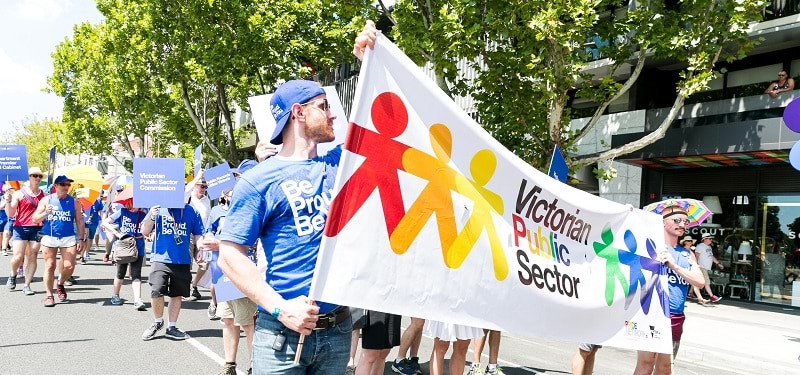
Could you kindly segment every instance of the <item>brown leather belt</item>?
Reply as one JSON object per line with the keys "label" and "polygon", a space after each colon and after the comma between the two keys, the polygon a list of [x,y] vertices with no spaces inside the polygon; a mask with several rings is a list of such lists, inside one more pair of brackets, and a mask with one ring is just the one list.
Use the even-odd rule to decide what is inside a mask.
{"label": "brown leather belt", "polygon": [[328,313],[323,315],[319,315],[316,325],[315,330],[321,330],[333,327],[338,324],[342,322],[346,319],[350,317],[350,311],[348,307],[340,307]]}

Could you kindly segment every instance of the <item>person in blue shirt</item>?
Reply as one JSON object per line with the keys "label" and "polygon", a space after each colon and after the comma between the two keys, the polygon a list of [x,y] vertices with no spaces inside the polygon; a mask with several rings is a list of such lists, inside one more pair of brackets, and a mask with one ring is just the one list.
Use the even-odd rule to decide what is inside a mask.
{"label": "person in blue shirt", "polygon": [[62,261],[61,272],[56,289],[60,302],[66,302],[68,298],[64,284],[74,272],[76,251],[80,251],[83,243],[77,240],[85,235],[84,221],[78,216],[83,212],[79,202],[68,194],[73,180],[61,174],[54,181],[56,192],[42,199],[33,215],[33,222],[43,222],[41,245],[45,261],[45,271],[43,279],[46,296],[44,303],[45,308],[55,306],[53,291],[54,272],[56,267],[56,255],[60,249]]}
{"label": "person in blue shirt", "polygon": [[131,285],[134,298],[134,308],[140,311],[144,311],[146,307],[141,297],[141,272],[145,256],[145,242],[142,233],[142,224],[146,216],[147,212],[138,208],[133,208],[132,198],[120,202],[124,207],[103,220],[103,229],[117,240],[125,235],[132,235],[135,237],[138,257],[136,261],[130,263],[122,264],[117,263],[116,268],[116,275],[113,285],[113,293],[110,302],[111,305],[122,305],[123,302],[119,295],[123,282],[125,276],[129,269],[132,281]]}
{"label": "person in blue shirt", "polygon": [[97,233],[97,229],[101,222],[101,213],[103,209],[102,197],[98,197],[92,205],[87,209],[83,211],[83,218],[86,229],[86,236],[82,239],[83,245],[82,251],[78,254],[78,258],[81,263],[85,265],[87,263],[86,258],[88,251],[91,247],[91,244],[94,240]]}
{"label": "person in blue shirt", "polygon": [[[349,356],[351,324],[348,308],[308,299],[308,295],[341,154],[341,145],[322,156],[317,155],[317,144],[334,140],[333,125],[334,116],[330,111],[324,90],[313,81],[293,80],[282,84],[271,97],[271,106],[277,125],[270,141],[274,144],[284,144],[278,154],[260,163],[242,175],[235,186],[226,221],[218,238],[221,242],[219,266],[238,289],[259,305],[253,353],[253,373],[330,374],[341,375],[345,372]],[[259,238],[262,244],[267,262],[265,273],[261,273],[246,254]],[[293,363],[295,353],[301,334],[307,335],[298,366]],[[300,202],[320,202],[308,206]]]}
{"label": "person in blue shirt", "polygon": [[658,254],[658,260],[667,266],[669,304],[672,329],[673,355],[643,351],[638,352],[634,375],[655,374],[662,374],[666,375],[672,373],[672,361],[677,355],[683,330],[683,325],[685,320],[684,307],[690,284],[699,288],[704,287],[704,278],[693,253],[682,246],[678,244],[678,240],[685,232],[688,221],[688,214],[678,206],[665,208],[662,214],[666,244]]}
{"label": "person in blue shirt", "polygon": [[164,328],[163,316],[164,310],[164,296],[170,297],[168,309],[168,327],[164,335],[177,340],[183,340],[190,337],[175,326],[180,312],[182,297],[189,297],[191,290],[190,286],[192,278],[191,269],[192,259],[189,246],[191,240],[198,241],[204,231],[202,219],[195,209],[188,204],[184,204],[183,208],[161,208],[157,206],[152,207],[142,225],[142,235],[147,236],[154,234],[152,249],[149,282],[151,289],[151,304],[155,322],[142,334],[142,339],[146,341],[153,339],[158,331]]}

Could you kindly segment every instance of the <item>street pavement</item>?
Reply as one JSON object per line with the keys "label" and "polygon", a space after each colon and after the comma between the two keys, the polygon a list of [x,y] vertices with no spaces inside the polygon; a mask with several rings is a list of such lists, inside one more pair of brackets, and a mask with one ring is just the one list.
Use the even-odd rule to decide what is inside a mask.
{"label": "street pavement", "polygon": [[[42,306],[44,295],[41,282],[43,259],[39,258],[39,269],[33,285],[36,296],[23,296],[21,278],[14,292],[0,285],[0,374],[217,374],[221,368],[223,356],[220,323],[207,319],[208,293],[204,292],[205,300],[185,303],[177,325],[193,338],[185,342],[173,341],[162,336],[147,342],[141,341],[141,334],[153,321],[152,311],[136,312],[132,306],[131,288],[127,279],[122,291],[123,306],[109,305],[114,268],[100,260],[101,252],[95,249],[88,265],[78,265],[75,275],[79,283],[68,288],[69,301],[48,309]],[[676,364],[675,374],[800,374],[800,309],[764,306],[724,299],[720,304],[702,306],[691,302],[687,303],[685,331]],[[505,334],[501,344],[499,363],[508,375],[549,374],[569,374],[571,358],[578,344]],[[636,353],[606,346],[597,353],[595,374],[631,374],[635,365]],[[421,362],[426,373],[433,340],[426,336],[420,348]],[[10,257],[0,257],[0,282],[5,283]],[[242,371],[248,368],[249,354],[240,349],[237,361]],[[392,374],[388,362],[396,357],[396,348],[388,357],[385,374]],[[149,297],[149,286],[145,283],[142,294]],[[149,274],[149,267],[144,267],[143,275]],[[482,363],[486,365],[486,348]]]}

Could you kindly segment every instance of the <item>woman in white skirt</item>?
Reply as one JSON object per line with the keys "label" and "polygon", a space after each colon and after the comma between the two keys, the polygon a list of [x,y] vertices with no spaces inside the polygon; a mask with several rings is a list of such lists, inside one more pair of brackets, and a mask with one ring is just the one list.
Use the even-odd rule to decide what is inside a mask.
{"label": "woman in white skirt", "polygon": [[426,335],[434,337],[434,347],[430,361],[430,375],[443,375],[444,357],[452,341],[453,345],[453,351],[450,359],[449,368],[449,374],[462,374],[465,366],[466,356],[469,346],[471,340],[483,336],[483,329],[479,328],[435,321],[428,320],[425,324],[424,331]]}

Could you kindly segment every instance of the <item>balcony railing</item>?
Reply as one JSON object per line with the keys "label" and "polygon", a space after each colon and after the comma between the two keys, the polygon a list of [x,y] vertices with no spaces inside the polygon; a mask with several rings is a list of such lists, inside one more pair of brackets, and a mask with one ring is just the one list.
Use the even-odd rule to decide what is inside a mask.
{"label": "balcony railing", "polygon": [[771,20],[788,16],[794,15],[800,13],[800,0],[773,0],[767,9],[764,16],[764,20]]}

